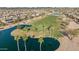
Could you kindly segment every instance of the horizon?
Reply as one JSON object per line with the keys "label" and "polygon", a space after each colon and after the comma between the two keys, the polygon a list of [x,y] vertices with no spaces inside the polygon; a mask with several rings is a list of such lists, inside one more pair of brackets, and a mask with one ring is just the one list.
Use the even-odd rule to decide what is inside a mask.
{"label": "horizon", "polygon": [[[0,3],[0,7],[78,7],[78,6],[79,2],[78,4],[79,1],[75,0],[70,1],[68,0],[1,0]],[[75,2],[76,2],[76,3],[75,4]]]}

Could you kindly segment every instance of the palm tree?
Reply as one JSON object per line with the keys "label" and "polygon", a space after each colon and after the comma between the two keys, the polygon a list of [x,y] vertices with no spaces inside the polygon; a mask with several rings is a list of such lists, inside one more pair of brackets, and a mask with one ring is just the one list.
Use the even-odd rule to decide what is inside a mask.
{"label": "palm tree", "polygon": [[41,50],[41,46],[43,42],[44,42],[43,37],[40,37],[38,41],[40,44],[40,52]]}
{"label": "palm tree", "polygon": [[18,30],[19,29],[17,29],[13,31],[12,30],[11,35],[15,38],[13,39],[17,41],[17,45],[18,51],[20,50],[19,47],[19,41],[20,37],[18,32],[17,34]]}
{"label": "palm tree", "polygon": [[17,42],[18,52],[20,50],[19,47],[19,40],[22,36],[23,38],[23,36],[25,32],[24,31],[20,29],[17,29],[13,31],[12,30],[11,34]]}
{"label": "palm tree", "polygon": [[28,39],[28,33],[27,35],[28,31],[27,30],[29,29],[24,28],[26,29],[21,29],[20,33],[22,34],[20,35],[23,39],[24,43],[25,51],[27,51],[26,42]]}
{"label": "palm tree", "polygon": [[25,51],[27,50],[26,41],[27,41],[29,36],[32,36],[33,38],[34,33],[33,29],[30,27],[29,26],[26,30],[26,28],[22,31],[24,31],[24,33],[22,37],[24,41]]}
{"label": "palm tree", "polygon": [[[40,51],[41,51],[41,46],[44,41],[43,39],[43,36],[44,36],[44,26],[43,26],[43,36],[40,37],[39,30],[38,30],[38,27],[34,26],[32,27],[32,29],[31,29],[33,31],[33,34],[35,38],[39,38],[38,41],[40,43]],[[30,32],[32,36],[32,32]],[[39,37],[40,37],[40,38]]]}
{"label": "palm tree", "polygon": [[23,38],[24,42],[25,51],[27,51],[26,42],[28,39],[28,37],[24,35],[22,38]]}
{"label": "palm tree", "polygon": [[18,51],[20,51],[19,46],[19,41],[20,37],[16,36],[13,38],[17,41],[17,45]]}

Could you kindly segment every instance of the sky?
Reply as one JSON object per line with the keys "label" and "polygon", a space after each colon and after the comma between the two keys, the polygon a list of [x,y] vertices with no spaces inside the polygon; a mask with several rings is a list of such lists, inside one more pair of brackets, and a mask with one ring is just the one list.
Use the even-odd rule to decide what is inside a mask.
{"label": "sky", "polygon": [[0,7],[75,7],[79,6],[79,0],[0,0]]}

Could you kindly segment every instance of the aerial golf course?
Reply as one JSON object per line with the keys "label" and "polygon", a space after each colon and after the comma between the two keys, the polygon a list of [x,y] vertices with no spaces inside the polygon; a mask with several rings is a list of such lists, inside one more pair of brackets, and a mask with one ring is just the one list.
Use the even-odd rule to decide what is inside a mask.
{"label": "aerial golf course", "polygon": [[[40,50],[42,50],[45,51],[46,50],[44,46],[46,43],[43,43],[45,41],[45,39],[48,40],[48,42],[46,41],[47,43],[50,41],[51,42],[51,45],[48,45],[51,49],[48,49],[50,51],[50,50],[55,50],[56,48],[58,48],[59,45],[59,42],[57,40],[62,35],[60,34],[59,29],[60,29],[60,21],[59,22],[57,16],[52,16],[51,14],[50,16],[47,16],[37,21],[34,21],[30,24],[31,26],[24,26],[23,28],[22,25],[17,26],[17,29],[15,29],[14,31],[13,30],[11,34],[17,42],[17,46],[19,51],[20,50],[18,46],[19,46],[19,41],[21,37],[24,41],[25,50],[28,50],[28,48],[27,48],[28,46],[27,46],[27,43],[29,41],[29,37],[32,38],[32,40],[36,39],[38,43],[40,43],[39,47],[40,47]],[[55,44],[57,43],[57,47],[54,48],[54,46],[56,46]],[[54,45],[52,46],[52,44]],[[52,46],[52,47],[49,46]],[[56,41],[54,42],[54,41]],[[53,41],[52,41],[53,40]],[[50,44],[50,43],[49,43]],[[53,43],[54,43],[54,44]],[[26,46],[27,46],[27,47]],[[52,48],[53,47],[53,48]]]}
{"label": "aerial golf course", "polygon": [[38,33],[39,32],[42,32],[43,31],[46,36],[48,35],[49,36],[59,38],[57,37],[61,36],[60,31],[59,33],[60,27],[60,23],[62,22],[58,21],[58,20],[57,16],[51,16],[53,15],[49,16],[48,16],[40,20],[33,23],[32,24],[33,27],[37,28]]}
{"label": "aerial golf course", "polygon": [[[17,9],[19,8],[13,8],[15,9],[11,8],[10,10],[6,8],[7,9],[4,8],[0,9],[1,13],[0,14],[1,14],[0,19],[0,51],[66,51],[79,50],[79,39],[78,41],[79,37],[79,19],[77,14],[78,12],[73,13],[74,9],[75,11],[78,9],[72,8],[45,8],[41,9],[43,8],[21,8]],[[6,16],[3,15],[7,14],[6,15]],[[73,49],[72,47],[73,45]],[[9,11],[6,11],[7,10]]]}

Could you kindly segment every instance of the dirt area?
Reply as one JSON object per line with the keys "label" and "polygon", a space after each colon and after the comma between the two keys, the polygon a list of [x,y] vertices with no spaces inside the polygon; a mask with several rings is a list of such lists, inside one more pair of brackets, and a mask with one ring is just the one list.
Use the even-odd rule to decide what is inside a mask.
{"label": "dirt area", "polygon": [[[76,36],[71,39],[73,40],[69,40],[68,37],[64,36],[58,39],[60,43],[60,45],[58,49],[56,50],[59,51],[79,51],[79,35]],[[69,26],[68,24],[66,29],[69,30],[79,29],[79,24],[77,24],[73,21],[72,20],[69,24]]]}
{"label": "dirt area", "polygon": [[72,29],[70,30],[78,29],[79,28],[79,24],[77,24],[73,21],[71,21],[67,27],[67,29]]}
{"label": "dirt area", "polygon": [[63,36],[65,37],[59,38],[60,45],[58,49],[56,50],[59,51],[79,51],[79,36],[75,37],[71,40],[70,41],[67,37]]}

